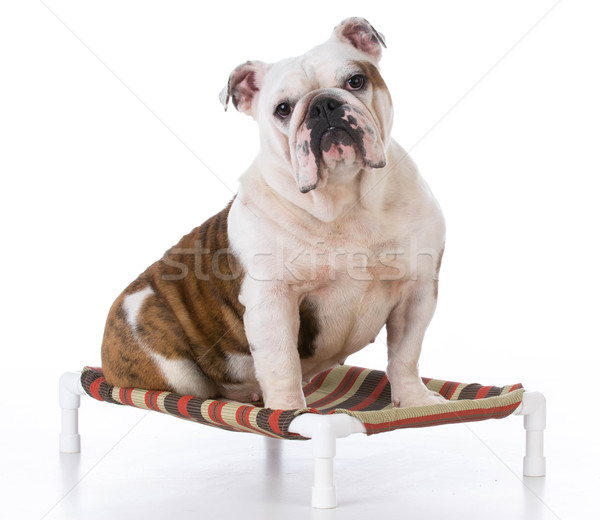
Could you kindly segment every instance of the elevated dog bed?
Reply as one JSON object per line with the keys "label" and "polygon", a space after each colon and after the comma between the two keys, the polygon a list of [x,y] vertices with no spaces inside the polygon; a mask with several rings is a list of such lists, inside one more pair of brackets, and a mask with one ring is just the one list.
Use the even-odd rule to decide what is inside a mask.
{"label": "elevated dog bed", "polygon": [[308,408],[288,411],[266,409],[259,403],[252,405],[224,400],[203,399],[166,392],[116,387],[107,384],[100,369],[85,367],[82,376],[82,385],[87,394],[98,400],[166,413],[173,416],[232,431],[256,433],[272,437],[291,439],[305,438],[289,431],[289,425],[297,416],[306,413],[327,414],[344,413],[356,418],[363,423],[367,434],[380,433],[401,428],[420,427],[507,417],[521,404],[524,389],[521,384],[500,387],[461,383],[423,378],[424,382],[429,389],[438,392],[451,402],[446,404],[408,408],[394,408],[391,402],[390,386],[385,372],[350,366],[340,366],[320,374],[303,387]]}
{"label": "elevated dog bed", "polygon": [[220,399],[203,399],[169,392],[117,387],[108,384],[99,368],[86,367],[82,373],[65,373],[61,379],[61,407],[63,411],[63,428],[61,436],[61,452],[77,452],[81,449],[76,418],[80,395],[88,394],[96,400],[160,412],[184,419],[230,431],[255,433],[274,438],[302,440],[312,438],[315,446],[315,486],[313,490],[313,507],[335,507],[335,489],[333,485],[333,460],[336,438],[355,433],[375,434],[402,428],[411,428],[503,418],[515,413],[525,416],[525,426],[528,432],[524,474],[534,476],[544,475],[545,470],[543,452],[543,431],[545,424],[545,399],[538,392],[525,392],[521,384],[498,387],[422,378],[428,388],[441,394],[449,402],[442,404],[405,408],[395,408],[392,403],[389,382],[385,372],[352,366],[340,366],[320,374],[304,386],[307,408],[295,410],[274,410],[262,407],[262,403],[242,403]]}

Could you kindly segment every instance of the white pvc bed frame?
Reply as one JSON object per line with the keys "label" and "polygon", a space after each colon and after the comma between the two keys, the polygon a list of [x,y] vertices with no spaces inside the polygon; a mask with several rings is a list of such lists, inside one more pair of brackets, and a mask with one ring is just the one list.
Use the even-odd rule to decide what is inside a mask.
{"label": "white pvc bed frame", "polygon": [[[312,508],[336,508],[336,491],[333,479],[333,463],[336,452],[336,440],[357,433],[365,433],[365,427],[359,420],[346,414],[320,415],[307,413],[296,417],[289,426],[289,431],[311,439],[313,443],[315,464],[314,479],[312,490]],[[546,466],[543,451],[543,440],[546,423],[546,401],[544,395],[538,392],[524,391],[522,402],[513,414],[523,416],[526,433],[526,446],[523,461],[523,477],[545,477]],[[81,383],[81,372],[67,372],[60,377],[59,394],[62,426],[60,436],[60,453],[80,453],[81,443],[78,427],[78,410],[80,406],[80,396],[86,395]]]}

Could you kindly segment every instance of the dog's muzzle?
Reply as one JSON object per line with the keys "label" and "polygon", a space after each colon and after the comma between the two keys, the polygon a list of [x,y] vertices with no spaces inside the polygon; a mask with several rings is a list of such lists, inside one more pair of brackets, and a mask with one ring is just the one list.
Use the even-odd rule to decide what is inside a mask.
{"label": "dog's muzzle", "polygon": [[300,191],[304,193],[316,188],[324,167],[331,170],[341,163],[348,165],[357,163],[364,168],[380,168],[386,165],[385,151],[378,131],[370,115],[360,107],[326,93],[315,96],[309,104],[303,124],[299,127],[296,138],[296,157],[298,161],[297,181]]}

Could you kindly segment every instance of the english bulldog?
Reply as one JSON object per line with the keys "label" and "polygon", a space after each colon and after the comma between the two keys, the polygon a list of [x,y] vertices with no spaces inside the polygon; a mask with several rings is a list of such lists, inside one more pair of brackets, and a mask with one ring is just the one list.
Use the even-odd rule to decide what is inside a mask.
{"label": "english bulldog", "polygon": [[108,383],[118,386],[170,391],[206,398],[220,397],[243,402],[261,401],[270,409],[296,409],[306,407],[302,382],[345,361],[347,357],[373,342],[385,324],[387,330],[388,374],[394,406],[405,407],[445,402],[441,396],[426,389],[419,376],[418,363],[424,335],[436,307],[439,270],[445,242],[445,223],[438,204],[407,153],[391,138],[393,113],[391,97],[378,67],[385,39],[363,18],[350,18],[341,22],[327,41],[302,55],[270,64],[251,60],[234,69],[220,97],[226,110],[230,100],[237,110],[253,117],[259,125],[260,152],[239,180],[239,191],[227,207],[187,235],[125,289],[109,311],[102,347],[102,365]]}

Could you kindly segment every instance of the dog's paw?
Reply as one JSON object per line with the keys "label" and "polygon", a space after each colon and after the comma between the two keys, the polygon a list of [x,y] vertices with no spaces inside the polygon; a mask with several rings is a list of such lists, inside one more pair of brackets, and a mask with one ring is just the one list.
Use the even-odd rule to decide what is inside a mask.
{"label": "dog's paw", "polygon": [[223,388],[221,392],[221,397],[225,398],[225,399],[242,403],[254,403],[262,401],[262,396],[258,393],[254,391],[246,389],[227,389]]}
{"label": "dog's paw", "polygon": [[423,406],[428,406],[438,404],[444,404],[449,402],[438,393],[431,391],[426,388],[416,390],[416,389],[402,393],[398,396],[393,397],[392,401],[395,407],[400,408]]}

